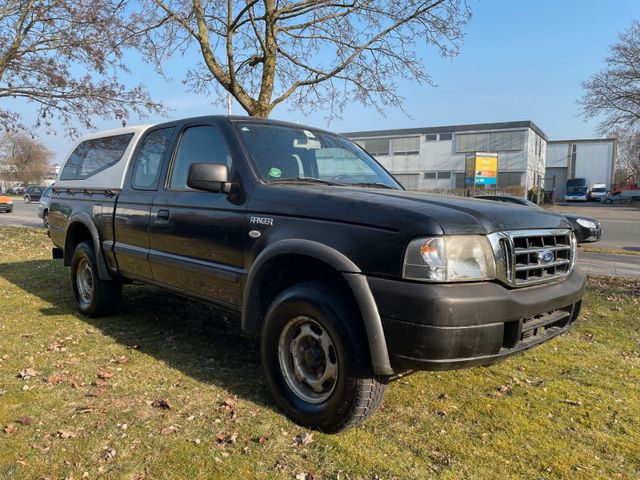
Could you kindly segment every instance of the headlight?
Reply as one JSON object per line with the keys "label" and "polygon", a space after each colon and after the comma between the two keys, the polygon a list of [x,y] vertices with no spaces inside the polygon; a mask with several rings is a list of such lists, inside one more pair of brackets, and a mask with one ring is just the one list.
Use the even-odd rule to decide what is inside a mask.
{"label": "headlight", "polygon": [[12,200],[8,200],[7,204],[13,204],[13,201]]}
{"label": "headlight", "polygon": [[407,279],[436,282],[447,282],[481,280],[487,280],[495,278],[495,262],[492,250],[488,240],[485,236],[475,235],[467,236],[448,236],[416,239],[409,243],[405,255],[403,269],[403,277]]}
{"label": "headlight", "polygon": [[579,218],[576,220],[578,224],[586,228],[590,228],[593,229],[597,228],[597,225],[593,222],[585,219]]}

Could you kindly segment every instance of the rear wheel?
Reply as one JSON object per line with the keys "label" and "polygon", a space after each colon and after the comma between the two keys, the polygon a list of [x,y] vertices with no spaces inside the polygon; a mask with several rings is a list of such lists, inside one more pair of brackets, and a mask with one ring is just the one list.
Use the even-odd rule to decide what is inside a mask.
{"label": "rear wheel", "polygon": [[301,425],[327,432],[336,432],[359,424],[371,415],[381,403],[386,387],[387,377],[375,376],[372,371],[366,336],[359,313],[352,300],[341,291],[322,282],[310,282],[293,286],[281,293],[273,302],[269,309],[263,326],[261,344],[262,359],[268,383],[275,400],[285,413]]}
{"label": "rear wheel", "polygon": [[45,227],[45,228],[49,228],[48,212],[46,209],[43,213],[43,223]]}
{"label": "rear wheel", "polygon": [[90,317],[106,316],[116,312],[120,302],[122,290],[122,282],[116,280],[106,281],[99,278],[95,253],[93,247],[89,241],[84,241],[77,245],[74,252],[71,265],[71,278],[77,305],[81,313]]}

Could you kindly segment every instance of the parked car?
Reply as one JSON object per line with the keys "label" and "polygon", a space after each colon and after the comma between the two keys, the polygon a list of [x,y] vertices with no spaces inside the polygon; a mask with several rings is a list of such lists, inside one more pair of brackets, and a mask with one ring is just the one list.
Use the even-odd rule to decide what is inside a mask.
{"label": "parked car", "polygon": [[39,202],[37,215],[43,220],[44,227],[49,228],[49,222],[48,217],[49,205],[51,197],[52,191],[52,187],[48,187],[43,192]]}
{"label": "parked car", "polygon": [[602,202],[606,204],[619,203],[625,202],[630,200],[631,199],[624,196],[623,196],[621,191],[614,191],[616,192],[611,192],[606,195],[602,200]]}
{"label": "parked car", "polygon": [[601,201],[607,196],[608,192],[606,184],[594,184],[590,190],[589,199],[592,201]]}
{"label": "parked car", "polygon": [[15,186],[8,188],[7,191],[8,194],[18,195],[22,195],[25,189],[21,186]]}
{"label": "parked car", "polygon": [[28,186],[24,192],[24,199],[25,203],[35,202],[39,201],[45,188],[40,186]]}
{"label": "parked car", "polygon": [[0,212],[12,213],[13,209],[13,203],[12,199],[7,196],[3,195],[0,195]]}
{"label": "parked car", "polygon": [[70,266],[71,287],[80,313],[93,317],[116,313],[125,283],[140,282],[236,311],[244,333],[258,336],[266,382],[276,402],[285,413],[303,426],[333,433],[359,424],[372,414],[381,403],[390,376],[407,370],[441,370],[489,365],[547,341],[567,331],[578,317],[585,288],[585,276],[575,265],[575,237],[566,218],[533,209],[466,198],[407,192],[371,155],[346,138],[319,129],[259,118],[209,116],[102,132],[86,137],[74,146],[57,179],[49,209],[52,255]]}
{"label": "parked car", "polygon": [[[595,219],[581,215],[576,215],[564,213],[558,213],[569,221],[575,234],[577,243],[585,243],[596,242],[600,240],[602,236],[602,228],[600,223]],[[498,201],[516,204],[534,208],[543,209],[539,205],[526,199],[518,197],[503,195],[481,195],[474,197],[482,199]]]}

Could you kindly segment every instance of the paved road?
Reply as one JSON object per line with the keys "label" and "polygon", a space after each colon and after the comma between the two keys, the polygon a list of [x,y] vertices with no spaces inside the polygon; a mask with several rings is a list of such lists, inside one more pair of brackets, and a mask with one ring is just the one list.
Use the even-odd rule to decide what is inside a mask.
{"label": "paved road", "polygon": [[585,203],[587,204],[575,203],[558,205],[553,207],[551,211],[569,213],[578,215],[582,214],[597,219],[601,224],[603,228],[603,237],[601,241],[592,245],[602,248],[620,249],[632,251],[640,251],[640,208],[632,206],[620,205],[603,205],[597,202]]}
{"label": "paved road", "polygon": [[38,203],[25,204],[21,198],[13,198],[14,204],[14,208],[12,213],[0,213],[0,226],[15,226],[44,227],[41,219],[37,215]]}
{"label": "paved road", "polygon": [[617,255],[598,253],[587,253],[579,252],[578,255],[577,265],[586,273],[592,275],[627,276],[640,277],[640,256],[636,255]]}

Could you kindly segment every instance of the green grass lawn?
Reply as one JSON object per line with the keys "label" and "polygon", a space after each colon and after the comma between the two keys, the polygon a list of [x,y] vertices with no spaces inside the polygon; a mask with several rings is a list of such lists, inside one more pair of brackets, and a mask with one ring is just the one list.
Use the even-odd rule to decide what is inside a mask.
{"label": "green grass lawn", "polygon": [[242,336],[237,318],[222,311],[141,286],[126,286],[120,315],[95,321],[76,314],[67,269],[50,258],[50,243],[43,230],[0,228],[0,478],[104,478],[147,479],[254,478],[316,479],[515,478],[640,478],[640,282],[608,278],[591,278],[583,314],[571,333],[494,367],[435,373],[423,372],[403,377],[390,385],[382,408],[362,426],[334,436],[314,433],[309,443],[296,442],[295,437],[305,431],[276,410],[265,385],[256,341]]}

